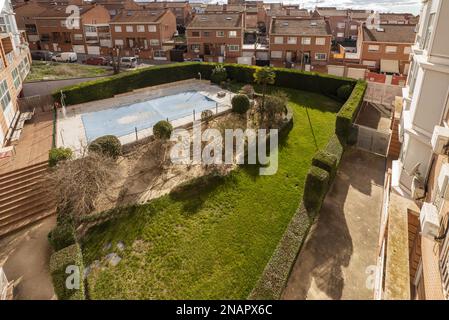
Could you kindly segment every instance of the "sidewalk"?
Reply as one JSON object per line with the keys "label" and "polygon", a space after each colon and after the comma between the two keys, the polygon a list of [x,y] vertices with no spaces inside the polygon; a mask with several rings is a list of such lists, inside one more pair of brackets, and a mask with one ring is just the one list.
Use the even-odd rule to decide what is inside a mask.
{"label": "sidewalk", "polygon": [[340,169],[331,191],[327,195],[319,216],[311,230],[294,266],[283,295],[283,299],[331,299],[336,300],[345,299],[361,299],[365,300],[373,298],[373,284],[378,242],[385,170],[385,158],[354,149],[346,151],[341,164]]}

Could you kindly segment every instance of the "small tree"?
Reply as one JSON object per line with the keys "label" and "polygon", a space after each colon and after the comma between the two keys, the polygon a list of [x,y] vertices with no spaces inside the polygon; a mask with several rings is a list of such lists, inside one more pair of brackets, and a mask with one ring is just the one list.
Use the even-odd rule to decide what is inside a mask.
{"label": "small tree", "polygon": [[268,83],[269,84],[273,84],[275,83],[276,75],[272,68],[270,67],[265,67],[261,68],[258,68],[254,74],[254,80],[257,84],[262,85],[262,95],[263,93],[262,100],[262,108],[263,108],[265,101],[266,92]]}
{"label": "small tree", "polygon": [[279,115],[285,112],[288,101],[288,96],[283,92],[277,92],[273,95],[269,95],[266,97],[266,101],[262,111],[264,117],[268,122],[271,127],[273,123],[275,123]]}
{"label": "small tree", "polygon": [[153,126],[153,133],[155,137],[157,139],[165,141],[169,139],[173,130],[173,127],[168,121],[162,120],[158,122]]}
{"label": "small tree", "polygon": [[223,65],[219,64],[215,66],[216,67],[212,70],[211,79],[211,80],[213,83],[220,84],[227,79],[227,72]]}
{"label": "small tree", "polygon": [[238,94],[233,97],[231,101],[232,105],[232,111],[239,114],[245,114],[249,108],[250,107],[250,103],[249,99],[246,95],[242,94]]}
{"label": "small tree", "polygon": [[89,149],[88,147],[89,152],[99,152],[114,159],[116,159],[121,153],[121,148],[122,148],[120,140],[115,136],[113,135],[107,135],[98,138],[93,141],[89,146]]}

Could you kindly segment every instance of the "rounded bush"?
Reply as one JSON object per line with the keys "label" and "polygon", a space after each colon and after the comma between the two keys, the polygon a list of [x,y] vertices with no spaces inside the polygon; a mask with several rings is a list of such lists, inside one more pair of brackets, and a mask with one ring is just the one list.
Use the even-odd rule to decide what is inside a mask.
{"label": "rounded bush", "polygon": [[206,123],[210,121],[211,120],[213,116],[213,112],[210,110],[205,110],[201,112],[201,121],[206,122]]}
{"label": "rounded bush", "polygon": [[97,138],[89,145],[89,152],[98,152],[115,159],[121,154],[121,147],[122,149],[121,143],[117,137],[113,135],[108,135]]}
{"label": "rounded bush", "polygon": [[76,243],[75,230],[73,222],[73,218],[70,215],[64,214],[63,215],[59,214],[57,218],[57,223],[54,229],[48,234],[48,238],[49,242],[55,251],[58,251],[75,243]]}
{"label": "rounded bush", "polygon": [[339,98],[345,101],[348,99],[352,92],[352,88],[353,89],[350,85],[343,85],[338,88],[337,93],[338,98]]}
{"label": "rounded bush", "polygon": [[225,68],[221,65],[220,64],[216,66],[215,67],[212,71],[211,78],[211,80],[213,83],[220,84],[227,79],[227,72]]}
{"label": "rounded bush", "polygon": [[167,121],[163,120],[158,122],[153,126],[153,133],[156,138],[160,139],[165,140],[169,139],[173,130],[173,128],[171,124]]}
{"label": "rounded bush", "polygon": [[233,96],[231,103],[232,103],[232,111],[236,113],[242,114],[246,113],[250,106],[250,102],[249,98],[246,95],[240,94]]}
{"label": "rounded bush", "polygon": [[73,154],[72,150],[69,148],[52,148],[49,152],[49,165],[50,167],[55,166],[58,162],[62,161],[69,160],[72,158]]}

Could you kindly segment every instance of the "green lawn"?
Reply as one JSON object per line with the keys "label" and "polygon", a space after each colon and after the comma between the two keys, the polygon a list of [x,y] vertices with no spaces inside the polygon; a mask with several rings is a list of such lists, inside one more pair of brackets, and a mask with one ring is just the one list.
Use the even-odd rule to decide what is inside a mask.
{"label": "green lawn", "polygon": [[311,118],[319,145],[324,146],[334,131],[336,114],[341,104],[321,95],[300,91],[288,90],[291,100],[290,105],[294,112],[294,127],[280,147],[278,173],[272,176],[259,176],[257,167],[242,167],[226,177],[212,182],[206,186],[198,186],[177,194],[165,196],[137,209],[135,213],[109,222],[92,230],[84,239],[83,252],[86,265],[112,251],[105,252],[102,248],[108,242],[112,242],[114,248],[117,241],[124,241],[126,249],[118,254],[124,259],[115,267],[109,267],[90,275],[88,279],[90,299],[244,299],[251,291],[271,256],[301,199],[305,178],[315,151],[313,140],[309,127],[304,106],[309,105]]}
{"label": "green lawn", "polygon": [[52,80],[67,79],[74,78],[91,77],[104,75],[111,74],[111,71],[102,67],[69,63],[44,62],[42,61],[33,61],[31,68],[31,71],[25,81]]}

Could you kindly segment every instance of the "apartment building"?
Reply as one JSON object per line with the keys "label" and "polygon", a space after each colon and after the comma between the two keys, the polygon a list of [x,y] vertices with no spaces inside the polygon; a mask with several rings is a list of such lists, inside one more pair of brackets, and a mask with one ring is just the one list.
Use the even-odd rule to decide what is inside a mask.
{"label": "apartment building", "polygon": [[176,17],[171,10],[166,9],[160,12],[143,10],[123,12],[113,18],[110,24],[113,46],[123,49],[122,55],[131,56],[137,56],[144,59],[167,60],[169,56],[168,51],[173,47],[165,43],[172,39],[176,31]]}
{"label": "apartment building", "polygon": [[416,35],[414,25],[404,25],[394,24],[390,25],[371,26],[363,25],[360,29],[359,43],[361,64],[367,66],[370,70],[383,73],[402,74],[407,75],[409,71],[411,46],[413,45]]}
{"label": "apartment building", "polygon": [[283,67],[288,63],[292,63],[301,68],[307,65],[323,65],[328,62],[330,55],[332,36],[330,29],[329,23],[323,19],[306,19],[284,18],[273,18],[271,22],[270,31],[270,58],[272,66]]}
{"label": "apartment building", "polygon": [[96,4],[100,4],[107,9],[109,13],[111,18],[115,17],[116,15],[125,10],[140,10],[141,6],[132,0],[96,0],[92,2],[95,2]]}
{"label": "apartment building", "polygon": [[79,11],[79,18],[70,18],[73,13],[67,9],[67,5],[55,5],[47,6],[45,11],[42,12],[34,18],[39,39],[33,47],[44,50],[57,51],[73,51],[79,53],[99,54],[102,51],[101,42],[106,46],[110,45],[110,37],[108,28],[110,17],[108,10],[101,5],[93,4],[84,4],[84,2],[76,2],[72,1],[71,3],[76,4]]}
{"label": "apartment building", "polygon": [[172,11],[176,17],[176,22],[178,26],[185,27],[190,21],[192,17],[192,8],[187,0],[185,1],[165,1],[143,2],[136,2],[145,10],[163,10],[168,9]]}
{"label": "apartment building", "polygon": [[326,19],[329,23],[330,29],[332,33],[334,40],[339,41],[343,41],[349,37],[348,32],[347,34],[348,29],[348,9],[338,9],[335,7],[316,7],[312,15],[315,19],[320,17]]}
{"label": "apartment building", "polygon": [[211,62],[237,62],[237,58],[242,57],[242,50],[245,26],[243,13],[214,13],[208,14],[196,15],[186,29],[187,50],[186,58],[199,58]]}
{"label": "apartment building", "polygon": [[422,300],[449,299],[449,241],[448,228],[449,206],[449,161],[448,157],[449,135],[449,45],[446,34],[449,29],[449,0],[424,0],[417,38],[411,50],[411,71],[402,98],[402,110],[399,129],[399,139],[402,143],[399,159],[393,162],[391,168],[391,188],[387,188],[380,238],[379,259],[375,290],[377,299],[418,299]]}
{"label": "apartment building", "polygon": [[17,121],[19,114],[17,99],[22,89],[22,84],[29,72],[31,58],[25,36],[17,27],[11,3],[7,0],[0,14],[0,109],[0,146],[4,145],[6,141],[10,139],[13,128]]}
{"label": "apartment building", "polygon": [[40,40],[37,28],[35,17],[47,10],[47,5],[39,3],[32,1],[34,2],[29,2],[16,7],[14,11],[16,15],[16,20],[18,28],[26,31],[27,41],[31,50],[37,50],[39,41]]}
{"label": "apartment building", "polygon": [[419,17],[414,16],[413,14],[407,13],[380,13],[379,15],[380,23],[383,24],[410,24],[415,25],[419,22]]}

